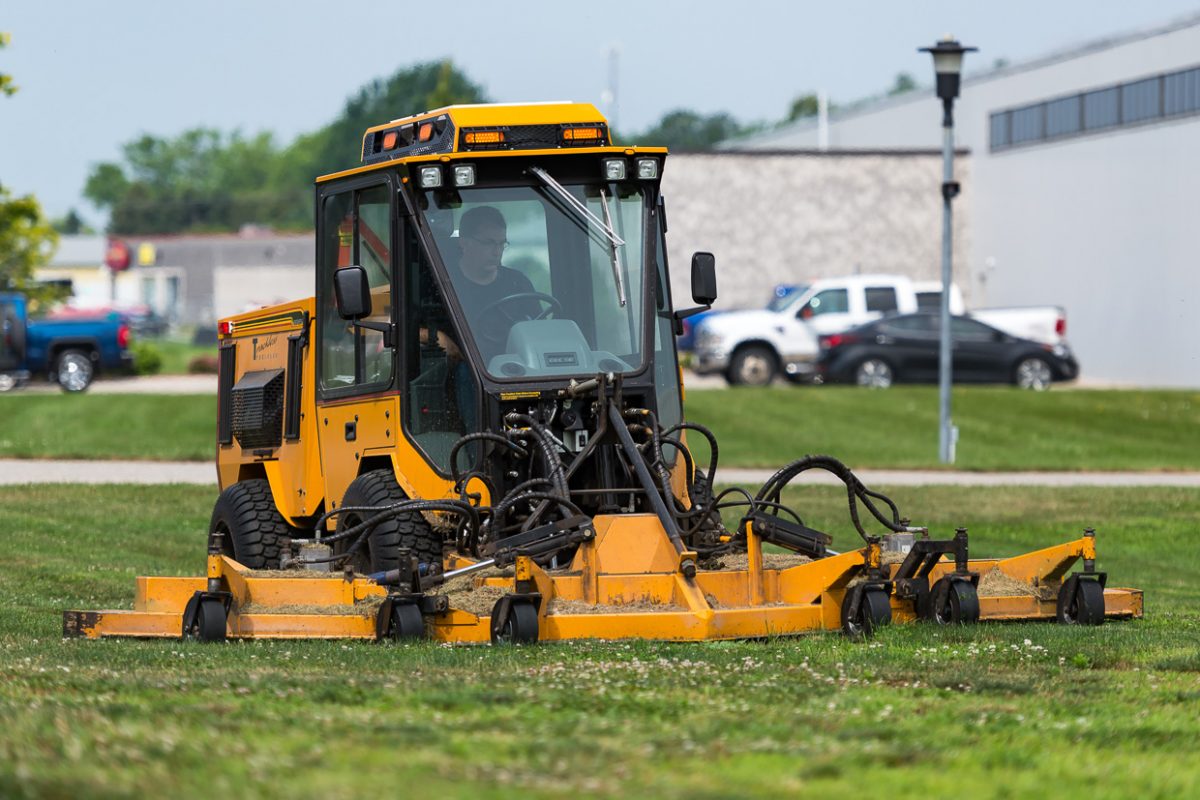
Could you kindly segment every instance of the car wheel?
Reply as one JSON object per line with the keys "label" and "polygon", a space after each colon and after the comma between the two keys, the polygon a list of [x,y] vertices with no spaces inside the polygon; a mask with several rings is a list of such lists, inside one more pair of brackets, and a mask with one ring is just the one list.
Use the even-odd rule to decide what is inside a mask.
{"label": "car wheel", "polygon": [[774,379],[778,371],[778,364],[775,352],[765,345],[749,345],[736,351],[731,361],[727,375],[728,382],[735,385],[764,386],[770,384]]}
{"label": "car wheel", "polygon": [[858,385],[871,388],[889,388],[893,383],[895,379],[894,373],[891,367],[886,361],[876,358],[868,358],[861,362],[855,370],[855,380]]}
{"label": "car wheel", "polygon": [[63,390],[72,393],[81,392],[87,389],[93,379],[95,371],[92,361],[88,354],[79,350],[69,350],[61,354],[56,364],[55,373],[57,381]]}
{"label": "car wheel", "polygon": [[1019,388],[1037,391],[1043,391],[1049,388],[1052,381],[1052,372],[1049,364],[1043,359],[1036,357],[1032,357],[1021,360],[1014,371],[1014,382]]}

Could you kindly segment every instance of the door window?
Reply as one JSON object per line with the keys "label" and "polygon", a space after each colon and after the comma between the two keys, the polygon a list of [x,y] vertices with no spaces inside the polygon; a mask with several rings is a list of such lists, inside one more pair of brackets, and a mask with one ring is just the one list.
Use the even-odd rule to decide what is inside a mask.
{"label": "door window", "polygon": [[951,317],[951,334],[954,341],[973,342],[989,342],[996,340],[995,329],[977,321],[961,317]]}
{"label": "door window", "polygon": [[803,306],[798,314],[800,318],[807,319],[824,314],[835,313],[844,313],[848,311],[848,291],[844,289],[830,289],[818,293]]}
{"label": "door window", "polygon": [[898,309],[895,287],[867,287],[865,291],[866,311],[873,312],[890,313]]}
{"label": "door window", "polygon": [[[451,323],[451,316],[425,251],[419,244],[414,226],[405,226],[404,247],[405,302],[401,340],[405,349],[405,424],[411,439],[442,472],[450,472],[449,455],[453,444],[468,430],[478,430],[480,398],[479,388],[466,357],[462,338]],[[464,448],[458,458],[460,470],[468,468],[476,455],[473,448]]]}
{"label": "door window", "polygon": [[322,233],[318,255],[321,280],[320,335],[321,385],[324,390],[336,390],[368,385],[374,389],[391,384],[395,350],[386,346],[384,332],[356,327],[340,317],[337,311],[333,286],[335,271],[351,265],[361,265],[367,274],[371,300],[370,322],[392,322],[392,258],[390,192],[385,184],[328,196],[322,202]]}

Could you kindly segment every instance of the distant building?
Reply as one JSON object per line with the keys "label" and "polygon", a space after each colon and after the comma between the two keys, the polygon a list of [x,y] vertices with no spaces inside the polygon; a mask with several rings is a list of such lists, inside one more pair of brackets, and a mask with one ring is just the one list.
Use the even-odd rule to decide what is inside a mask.
{"label": "distant building", "polygon": [[313,295],[314,287],[314,239],[312,234],[277,234],[269,232],[250,231],[241,234],[123,237],[133,256],[130,268],[117,276],[115,298],[109,270],[103,264],[107,239],[102,236],[61,236],[57,253],[50,264],[36,273],[39,280],[66,282],[72,287],[72,305],[83,307],[145,305],[173,324],[186,326],[213,325],[218,318],[265,305]]}
{"label": "distant building", "polygon": [[[716,254],[719,295],[717,308],[761,307],[770,299],[774,285],[858,273],[897,273],[930,280],[940,275],[941,207],[936,197],[941,180],[941,151],[925,148],[905,151],[836,150],[756,151],[670,155],[665,165],[662,188],[669,228],[668,243],[675,305],[690,305],[690,256],[697,249]],[[956,217],[956,252],[961,260],[967,258],[967,214]],[[960,176],[970,176],[970,161],[960,153]],[[970,193],[971,182],[964,179],[964,193]]]}
{"label": "distant building", "polygon": [[[955,257],[956,278],[974,305],[1060,304],[1068,310],[1068,334],[1088,378],[1143,385],[1200,386],[1200,290],[1194,215],[1200,180],[1200,23],[1199,15],[1156,28],[1125,34],[965,78],[956,110],[958,145],[971,151],[969,174],[958,171],[966,190],[954,207],[967,218],[967,257]],[[940,143],[940,102],[929,89],[850,108],[832,115],[828,127],[828,146],[838,150],[931,148]],[[739,151],[811,151],[817,147],[817,123],[809,120],[726,145]]]}

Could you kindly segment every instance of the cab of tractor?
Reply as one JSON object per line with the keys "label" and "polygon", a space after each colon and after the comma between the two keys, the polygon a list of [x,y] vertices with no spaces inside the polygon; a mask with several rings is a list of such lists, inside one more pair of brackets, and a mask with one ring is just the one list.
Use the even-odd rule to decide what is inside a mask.
{"label": "cab of tractor", "polygon": [[[641,421],[643,451],[663,430],[676,434],[682,421],[680,377],[674,336],[683,313],[673,311],[665,243],[664,201],[658,189],[664,154],[642,156],[604,151],[585,154],[537,154],[420,165],[397,188],[405,204],[399,219],[403,243],[394,287],[383,290],[389,268],[375,233],[359,218],[353,263],[334,268],[318,293],[318,368],[325,383],[399,374],[404,435],[429,466],[452,477],[459,498],[478,505],[487,497],[494,504],[479,530],[459,531],[458,549],[477,555],[486,544],[560,517],[654,510],[645,486],[639,486],[627,452],[613,422]],[[716,298],[715,264],[710,253],[693,256],[693,300],[706,309]],[[669,485],[678,449],[664,448],[649,461]],[[668,494],[686,500],[689,477],[680,472]],[[362,516],[344,511],[346,522],[361,523]]]}

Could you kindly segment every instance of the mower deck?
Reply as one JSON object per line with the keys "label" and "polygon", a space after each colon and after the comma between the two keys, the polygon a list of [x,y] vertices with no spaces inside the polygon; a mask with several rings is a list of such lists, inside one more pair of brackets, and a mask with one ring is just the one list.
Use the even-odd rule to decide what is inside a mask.
{"label": "mower deck", "polygon": [[[751,533],[746,569],[699,570],[689,579],[679,567],[688,554],[677,553],[654,515],[597,516],[594,539],[582,545],[567,570],[546,571],[525,556],[517,558],[512,576],[474,577],[474,585],[501,597],[488,615],[452,607],[448,596],[435,590],[419,595],[398,595],[366,577],[291,571],[276,577],[246,568],[226,556],[210,555],[208,577],[138,578],[134,610],[64,612],[64,636],[181,637],[190,602],[208,593],[223,596],[227,613],[224,635],[233,638],[327,639],[332,638],[377,639],[393,634],[392,607],[416,606],[423,620],[415,634],[450,643],[586,639],[696,640],[758,638],[840,628],[848,587],[863,581],[869,563],[879,564],[878,544],[781,569],[764,568],[761,541]],[[1057,614],[1055,595],[1072,565],[1079,559],[1094,560],[1094,537],[1087,537],[1010,559],[969,560],[967,569],[976,576],[995,570],[1030,587],[1025,594],[982,595],[978,599],[980,620],[1054,620]],[[1103,613],[1106,618],[1141,618],[1142,591],[1134,589],[1104,588]],[[919,618],[913,601],[894,591],[888,599],[892,621],[909,622]],[[929,583],[954,572],[955,562],[941,559],[928,572]],[[894,578],[900,564],[880,567]],[[457,556],[449,566],[460,567],[465,561]]]}

